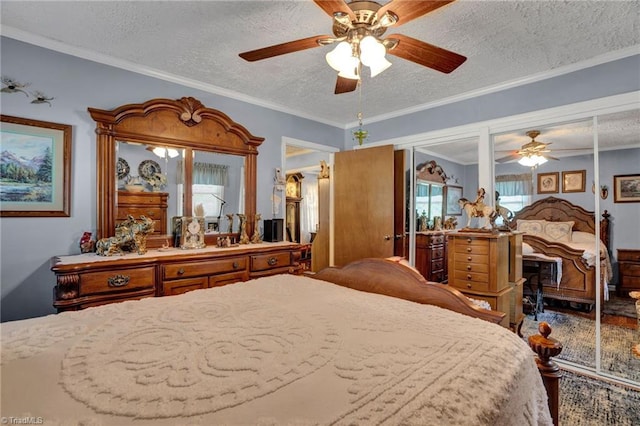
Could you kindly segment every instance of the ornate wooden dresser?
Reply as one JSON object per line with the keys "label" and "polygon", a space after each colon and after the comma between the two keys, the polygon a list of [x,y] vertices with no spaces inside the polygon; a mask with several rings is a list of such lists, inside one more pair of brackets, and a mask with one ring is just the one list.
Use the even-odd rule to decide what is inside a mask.
{"label": "ornate wooden dresser", "polygon": [[180,294],[188,291],[207,288],[282,273],[303,273],[300,258],[303,246],[295,243],[281,242],[244,245],[228,248],[207,247],[203,249],[187,250],[172,248],[165,250],[151,250],[144,255],[130,254],[109,257],[99,256],[93,253],[67,256],[58,256],[51,259],[51,268],[56,276],[53,305],[58,311],[77,310],[89,307],[127,300]]}

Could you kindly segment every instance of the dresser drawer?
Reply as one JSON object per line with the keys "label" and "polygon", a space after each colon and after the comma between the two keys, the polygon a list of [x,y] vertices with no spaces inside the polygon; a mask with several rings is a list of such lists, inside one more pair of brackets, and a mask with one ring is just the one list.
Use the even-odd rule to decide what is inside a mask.
{"label": "dresser drawer", "polygon": [[79,294],[82,296],[93,294],[108,293],[116,291],[131,291],[155,287],[155,269],[152,265],[148,267],[125,269],[117,269],[106,271],[85,273],[80,276]]}
{"label": "dresser drawer", "polygon": [[444,247],[436,247],[431,249],[431,258],[434,259],[443,259],[444,257]]}
{"label": "dresser drawer", "polygon": [[430,270],[433,271],[440,271],[444,269],[444,259],[440,258],[432,261]]}
{"label": "dresser drawer", "polygon": [[482,255],[463,253],[453,253],[449,256],[452,256],[456,264],[461,263],[459,264],[474,263],[488,263],[489,258],[486,254]]}
{"label": "dresser drawer", "polygon": [[617,258],[618,262],[623,261],[640,262],[640,250],[618,249],[617,254]]}
{"label": "dresser drawer", "polygon": [[247,266],[247,258],[242,256],[217,260],[190,262],[186,262],[171,264],[163,265],[163,280],[209,275],[246,270]]}
{"label": "dresser drawer", "polygon": [[211,287],[216,287],[238,282],[247,281],[249,278],[248,271],[244,270],[243,271],[223,274],[215,275],[209,277],[208,286]]}
{"label": "dresser drawer", "polygon": [[251,256],[251,272],[260,271],[277,268],[289,266],[291,263],[291,255],[288,251],[286,252],[258,255]]}
{"label": "dresser drawer", "polygon": [[429,239],[429,244],[434,245],[439,245],[444,244],[445,238],[445,236],[443,235],[431,235]]}
{"label": "dresser drawer", "polygon": [[207,277],[199,277],[197,278],[183,279],[168,281],[163,282],[163,295],[166,296],[182,294],[194,290],[207,288],[208,284],[208,280]]}
{"label": "dresser drawer", "polygon": [[475,273],[455,270],[452,278],[450,274],[450,284],[454,287],[465,290],[481,291],[485,292],[490,290],[490,286],[488,281],[489,277],[487,273]]}
{"label": "dresser drawer", "polygon": [[127,219],[129,214],[138,220],[142,215],[155,220],[160,220],[164,216],[164,212],[161,208],[153,207],[120,207],[118,210],[117,221],[123,221]]}
{"label": "dresser drawer", "polygon": [[468,272],[481,273],[488,274],[490,270],[490,265],[487,263],[482,263],[460,262],[455,262],[455,270],[459,271]]}
{"label": "dresser drawer", "polygon": [[489,246],[486,244],[470,243],[472,244],[463,243],[461,244],[456,242],[455,247],[455,253],[467,254],[474,255],[485,255],[489,253]]}
{"label": "dresser drawer", "polygon": [[621,274],[625,275],[625,277],[640,277],[640,263],[638,264],[626,263],[619,263],[619,269]]}

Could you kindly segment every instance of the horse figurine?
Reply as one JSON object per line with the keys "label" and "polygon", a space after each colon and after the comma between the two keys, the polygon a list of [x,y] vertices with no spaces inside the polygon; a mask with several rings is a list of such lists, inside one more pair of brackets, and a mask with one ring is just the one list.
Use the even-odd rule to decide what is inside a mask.
{"label": "horse figurine", "polygon": [[137,251],[138,255],[146,253],[146,241],[147,235],[153,232],[155,224],[153,220],[144,216],[140,216],[140,221],[136,221],[133,216],[129,215],[127,219],[116,226],[116,236],[100,239],[96,244],[96,254],[103,256],[110,256],[118,254],[124,254],[125,251],[130,252]]}
{"label": "horse figurine", "polygon": [[475,202],[472,202],[465,198],[460,198],[458,201],[460,208],[465,211],[467,218],[466,228],[470,227],[472,218],[485,218],[484,228],[488,228],[495,229],[495,219],[497,218],[498,214],[493,207],[483,204],[485,192],[483,188],[478,189],[478,196]]}

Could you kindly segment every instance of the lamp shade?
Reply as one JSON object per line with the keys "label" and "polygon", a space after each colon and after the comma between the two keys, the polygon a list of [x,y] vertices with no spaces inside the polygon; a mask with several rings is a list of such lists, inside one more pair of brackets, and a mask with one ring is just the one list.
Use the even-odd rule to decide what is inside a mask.
{"label": "lamp shade", "polygon": [[536,167],[547,162],[548,161],[545,157],[537,155],[532,155],[530,156],[525,156],[518,160],[518,163],[524,166],[531,167]]}
{"label": "lamp shade", "polygon": [[358,58],[351,56],[346,60],[345,60],[343,68],[340,71],[338,75],[341,77],[349,79],[360,80],[360,74],[359,70],[360,62]]}
{"label": "lamp shade", "polygon": [[334,70],[338,71],[342,71],[347,64],[347,63],[352,56],[352,50],[351,46],[348,42],[344,41],[338,44],[333,50],[326,54],[326,58],[327,62]]}

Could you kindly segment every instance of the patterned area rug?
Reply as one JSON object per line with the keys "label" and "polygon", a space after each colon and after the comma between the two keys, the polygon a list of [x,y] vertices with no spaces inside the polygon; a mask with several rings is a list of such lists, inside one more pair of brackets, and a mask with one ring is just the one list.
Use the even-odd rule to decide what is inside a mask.
{"label": "patterned area rug", "polygon": [[[552,328],[551,336],[563,343],[563,349],[558,358],[580,364],[589,367],[595,368],[595,322],[590,319],[563,313],[553,312],[547,309],[545,313],[539,313],[537,323],[530,314],[525,318],[522,329],[522,333],[525,338],[537,332],[539,322],[546,321]],[[633,355],[632,348],[635,344],[640,343],[640,331],[602,323],[601,328],[601,365],[602,369],[620,377],[640,382],[640,358]]]}
{"label": "patterned area rug", "polygon": [[560,398],[559,421],[560,425],[583,426],[599,426],[608,425],[625,426],[640,425],[640,392],[635,391],[599,380],[564,371],[560,384]]}
{"label": "patterned area rug", "polygon": [[623,316],[633,318],[637,318],[637,314],[635,304],[635,300],[628,297],[624,298],[613,295],[611,295],[610,300],[605,302],[601,311],[605,314]]}

